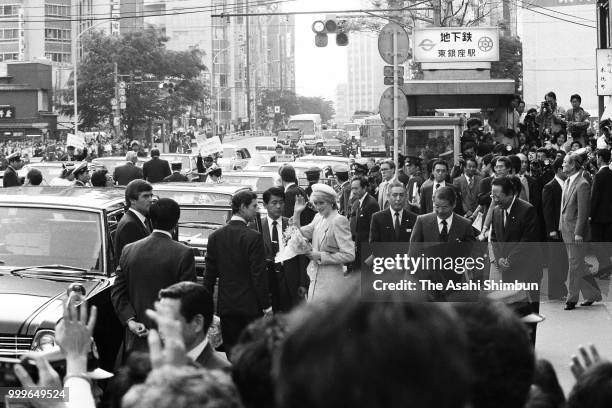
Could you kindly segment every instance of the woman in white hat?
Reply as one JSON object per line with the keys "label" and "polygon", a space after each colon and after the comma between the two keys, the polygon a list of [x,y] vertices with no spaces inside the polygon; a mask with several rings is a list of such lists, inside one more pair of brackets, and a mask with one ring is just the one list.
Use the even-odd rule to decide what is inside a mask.
{"label": "woman in white hat", "polygon": [[[309,297],[311,300],[339,296],[338,292],[331,292],[335,285],[331,281],[343,278],[343,264],[353,262],[355,257],[355,250],[351,235],[348,219],[338,213],[336,201],[336,193],[330,186],[320,183],[314,183],[312,187],[312,193],[309,199],[318,212],[311,223],[300,228],[303,236],[312,241],[313,251],[305,255],[311,260],[307,270],[311,280]],[[300,214],[307,207],[304,199],[298,196],[295,203],[293,219],[295,225],[300,227]]]}

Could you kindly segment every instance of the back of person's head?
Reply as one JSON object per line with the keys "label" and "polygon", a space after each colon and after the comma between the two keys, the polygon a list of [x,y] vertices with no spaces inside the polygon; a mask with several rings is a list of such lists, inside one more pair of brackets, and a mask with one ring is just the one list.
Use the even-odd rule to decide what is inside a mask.
{"label": "back of person's head", "polygon": [[285,336],[287,322],[284,315],[275,315],[271,318],[261,318],[248,325],[240,336],[238,342],[232,350],[232,377],[246,408],[275,408],[275,389],[272,371],[273,358],[277,355],[281,343]]}
{"label": "back of person's head", "polygon": [[169,198],[161,198],[151,204],[149,211],[149,216],[154,229],[158,229],[166,231],[173,230],[176,226],[180,217],[180,208],[177,202]]}
{"label": "back of person's head", "polygon": [[232,213],[235,214],[239,213],[240,210],[243,205],[247,207],[255,200],[257,199],[257,195],[251,191],[241,191],[232,196],[231,202],[232,208]]}
{"label": "back of person's head", "polygon": [[103,169],[96,171],[92,173],[90,181],[93,187],[106,187],[107,179],[107,170]]}
{"label": "back of person's head", "polygon": [[128,357],[125,364],[118,371],[109,383],[109,388],[104,397],[108,402],[109,408],[121,408],[121,402],[123,397],[134,385],[144,383],[152,368],[151,367],[150,357],[148,353],[133,351]]}
{"label": "back of person's head", "polygon": [[493,161],[494,155],[491,153],[489,153],[485,155],[482,160],[483,166],[487,166],[487,165],[491,164],[492,159]]}
{"label": "back of person's head", "polygon": [[560,404],[556,403],[553,397],[547,393],[543,391],[539,386],[533,385],[530,390],[527,400],[523,408],[559,408],[564,407],[564,404]]}
{"label": "back of person's head", "polygon": [[37,169],[33,168],[28,171],[26,178],[30,181],[29,182],[30,184],[36,186],[40,185],[42,183],[43,177],[41,171]]}
{"label": "back of person's head", "polygon": [[604,164],[606,164],[610,163],[611,155],[611,153],[609,149],[598,149],[596,152],[596,156],[602,160]]}
{"label": "back of person's head", "polygon": [[136,163],[138,159],[137,152],[131,150],[126,153],[126,158],[124,159],[128,162]]}
{"label": "back of person's head", "polygon": [[197,315],[201,315],[203,319],[203,330],[205,334],[210,327],[213,321],[214,305],[212,294],[203,286],[194,282],[184,281],[172,285],[159,291],[159,298],[175,299],[180,301],[180,315],[184,318],[187,323],[191,322]]}
{"label": "back of person's head", "polygon": [[395,302],[365,302],[351,298],[341,298],[324,305],[308,305],[306,310],[301,311],[300,322],[288,335],[283,343],[277,370],[277,402],[281,408],[321,408],[350,407],[391,408],[402,407],[437,408],[464,407],[469,395],[469,372],[464,333],[456,322],[456,317],[448,305],[429,303]]}
{"label": "back of person's head", "polygon": [[220,408],[241,408],[242,406],[239,395],[229,375],[223,371],[217,370],[196,369],[188,366],[182,367],[173,367],[168,365],[154,370],[149,374],[145,383],[132,387],[124,397],[122,407],[127,408]]}
{"label": "back of person's head", "polygon": [[459,316],[459,321],[465,325],[469,347],[468,354],[474,379],[474,384],[472,390],[472,400],[473,408],[522,408],[527,399],[533,378],[535,364],[533,351],[527,329],[514,312],[502,303],[484,301],[476,303],[456,303],[455,308]]}
{"label": "back of person's head", "polygon": [[594,365],[585,371],[577,381],[569,395],[567,403],[567,408],[607,408],[612,407],[612,362],[605,361]]}
{"label": "back of person's head", "polygon": [[563,406],[566,402],[564,393],[552,364],[548,360],[538,359],[536,362],[533,384],[537,386],[542,392],[546,394],[555,405],[554,406],[559,407]]}
{"label": "back of person's head", "polygon": [[150,154],[151,157],[159,157],[160,155],[160,150],[156,148],[152,148],[154,149],[151,149]]}
{"label": "back of person's head", "polygon": [[297,178],[295,170],[293,166],[287,164],[282,166],[279,170],[279,174],[280,176],[282,181],[285,182],[291,183],[291,182],[295,183],[297,182]]}
{"label": "back of person's head", "polygon": [[520,156],[512,154],[514,155],[509,155],[508,158],[510,160],[511,164],[511,168],[514,173],[517,174],[520,172],[521,168],[521,161]]}
{"label": "back of person's head", "polygon": [[152,185],[148,182],[142,179],[135,179],[128,183],[125,190],[125,194],[126,206],[130,208],[131,202],[130,200],[138,200],[140,193],[153,191]]}
{"label": "back of person's head", "polygon": [[562,169],[563,163],[563,158],[557,158],[553,161],[552,165],[552,169],[556,174],[559,169]]}

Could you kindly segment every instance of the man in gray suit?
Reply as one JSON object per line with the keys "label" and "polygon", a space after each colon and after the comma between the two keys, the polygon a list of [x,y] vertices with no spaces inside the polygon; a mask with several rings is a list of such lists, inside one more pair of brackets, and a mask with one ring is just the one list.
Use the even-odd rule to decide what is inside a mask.
{"label": "man in gray suit", "polygon": [[466,217],[471,217],[478,205],[478,201],[479,185],[482,178],[477,172],[478,165],[475,159],[470,157],[465,160],[464,172],[453,180],[453,185],[458,188],[461,194],[462,202],[462,206]]}
{"label": "man in gray suit", "polygon": [[563,170],[567,177],[564,183],[562,195],[560,220],[559,224],[568,255],[569,261],[569,291],[565,310],[571,310],[575,308],[578,301],[580,292],[582,292],[584,299],[580,306],[591,306],[594,302],[602,300],[600,288],[588,269],[584,260],[586,247],[585,240],[589,233],[590,191],[589,183],[584,178],[581,173],[582,158],[575,154],[568,154],[563,161]]}
{"label": "man in gray suit", "polygon": [[144,179],[143,173],[142,169],[136,166],[138,159],[137,153],[133,151],[129,151],[126,155],[126,164],[116,167],[113,174],[113,178],[117,184],[123,186],[129,184],[132,180],[139,179]]}

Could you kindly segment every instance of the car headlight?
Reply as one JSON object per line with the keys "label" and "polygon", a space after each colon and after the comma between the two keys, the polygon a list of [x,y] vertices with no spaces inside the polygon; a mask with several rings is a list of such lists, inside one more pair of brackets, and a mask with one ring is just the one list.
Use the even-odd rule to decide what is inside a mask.
{"label": "car headlight", "polygon": [[31,347],[31,351],[46,351],[51,350],[57,347],[57,344],[55,338],[55,334],[54,330],[39,330],[34,337]]}

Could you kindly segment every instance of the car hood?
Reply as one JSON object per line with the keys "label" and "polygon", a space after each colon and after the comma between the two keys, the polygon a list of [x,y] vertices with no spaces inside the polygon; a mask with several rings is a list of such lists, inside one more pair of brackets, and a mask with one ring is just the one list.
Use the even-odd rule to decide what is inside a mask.
{"label": "car hood", "polygon": [[[5,306],[0,308],[0,333],[9,334],[25,334],[29,325],[35,320],[39,321],[39,317],[46,321],[48,316],[55,316],[50,321],[53,325],[62,316],[62,302],[65,298],[67,289],[72,282],[72,280],[38,276],[34,277],[24,276],[0,275],[0,305]],[[88,294],[99,284],[99,280],[79,281],[84,286]]]}

